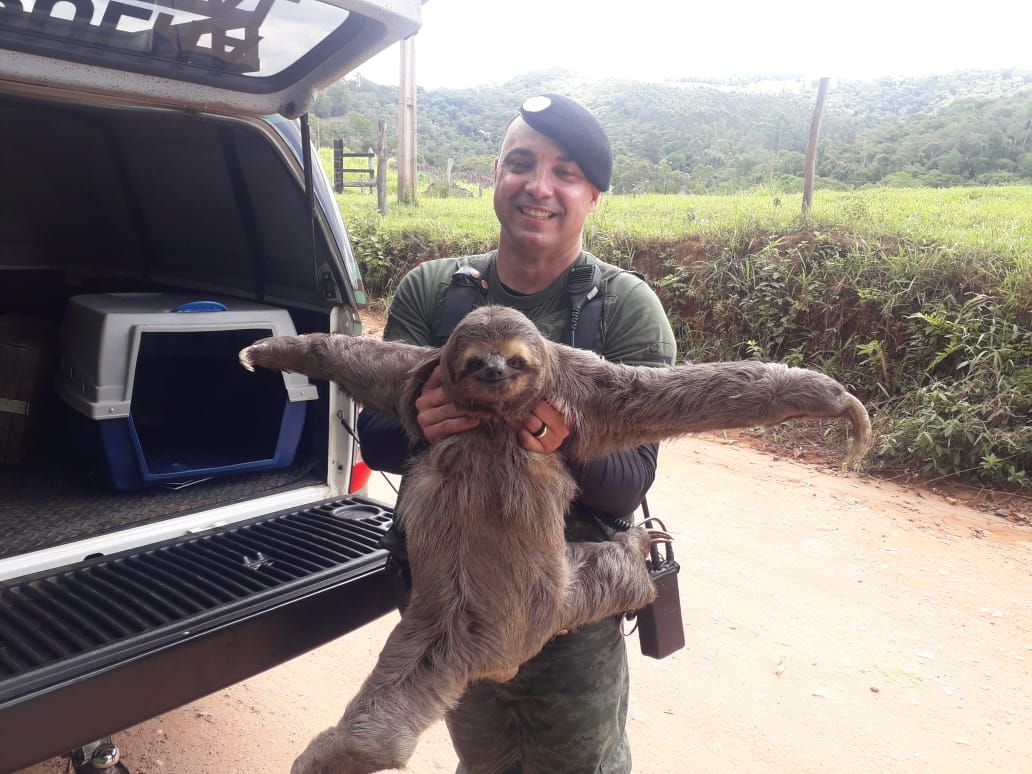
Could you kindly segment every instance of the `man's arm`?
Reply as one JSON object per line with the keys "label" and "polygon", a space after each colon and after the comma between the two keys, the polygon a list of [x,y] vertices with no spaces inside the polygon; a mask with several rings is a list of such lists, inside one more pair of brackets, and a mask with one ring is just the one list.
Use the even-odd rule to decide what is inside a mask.
{"label": "man's arm", "polygon": [[[413,455],[427,448],[427,442],[431,443],[446,435],[475,427],[478,421],[462,413],[447,399],[436,372],[429,379],[416,403],[417,418],[426,441],[410,442],[400,422],[391,417],[366,410],[360,416],[357,429],[364,460],[373,469],[401,474]],[[421,346],[433,346],[434,306],[444,285],[449,282],[458,264],[450,259],[423,263],[409,271],[401,281],[392,300],[383,336],[387,341],[400,341]]]}
{"label": "man's arm", "polygon": [[363,459],[371,469],[399,475],[403,473],[407,462],[420,448],[413,446],[399,419],[370,409],[365,409],[359,414],[356,427]]}
{"label": "man's arm", "polygon": [[[662,366],[673,364],[676,358],[676,342],[664,309],[653,291],[641,280],[630,273],[610,277],[609,286],[613,296],[605,301],[609,307],[604,322],[603,355],[607,360],[634,365]],[[638,508],[655,479],[658,455],[658,444],[647,444],[634,448],[621,450],[570,468],[580,491],[577,501],[588,508],[620,518],[626,517]]]}
{"label": "man's arm", "polygon": [[607,455],[584,464],[571,466],[571,472],[578,485],[580,492],[577,501],[588,508],[622,518],[633,512],[641,503],[654,480],[657,466],[658,444],[648,444]]}
{"label": "man's arm", "polygon": [[[365,408],[359,415],[356,428],[364,461],[373,469],[395,474],[402,474],[408,461],[418,449],[413,447],[399,419]],[[402,278],[391,304],[383,338],[424,346],[430,346],[429,313],[422,298],[426,296],[427,278],[423,276],[427,271],[417,266]]]}

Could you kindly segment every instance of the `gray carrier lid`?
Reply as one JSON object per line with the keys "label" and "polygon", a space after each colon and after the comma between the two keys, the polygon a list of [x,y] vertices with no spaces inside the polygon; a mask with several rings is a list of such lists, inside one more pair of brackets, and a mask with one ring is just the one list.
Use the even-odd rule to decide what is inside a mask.
{"label": "gray carrier lid", "polygon": [[[143,334],[156,332],[188,333],[257,329],[276,336],[297,334],[292,319],[286,310],[253,302],[220,297],[206,298],[176,294],[150,293],[110,293],[73,296],[69,301],[62,325],[60,362],[56,391],[66,403],[85,416],[96,420],[124,418],[130,415],[135,369]],[[318,392],[305,375],[283,372],[283,380],[289,402],[314,400]]]}

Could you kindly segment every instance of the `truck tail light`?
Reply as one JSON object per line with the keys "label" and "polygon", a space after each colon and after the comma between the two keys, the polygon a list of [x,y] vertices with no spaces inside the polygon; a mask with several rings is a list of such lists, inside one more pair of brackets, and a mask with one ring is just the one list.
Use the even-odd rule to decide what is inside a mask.
{"label": "truck tail light", "polygon": [[349,494],[353,494],[366,487],[371,474],[371,470],[367,464],[359,457],[353,466],[349,484]]}

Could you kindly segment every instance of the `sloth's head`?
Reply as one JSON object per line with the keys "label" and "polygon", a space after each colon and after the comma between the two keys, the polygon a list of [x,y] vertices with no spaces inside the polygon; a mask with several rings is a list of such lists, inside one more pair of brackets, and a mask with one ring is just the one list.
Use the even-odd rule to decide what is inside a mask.
{"label": "sloth's head", "polygon": [[532,322],[519,311],[507,307],[485,306],[473,310],[456,327],[441,353],[442,382],[457,404],[498,415],[507,420],[521,420],[530,408],[543,398],[548,371],[549,354],[546,342]]}

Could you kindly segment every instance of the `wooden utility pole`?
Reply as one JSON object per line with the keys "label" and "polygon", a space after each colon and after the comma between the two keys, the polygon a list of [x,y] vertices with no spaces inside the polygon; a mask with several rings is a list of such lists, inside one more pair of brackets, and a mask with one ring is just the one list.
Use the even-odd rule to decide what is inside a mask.
{"label": "wooden utility pole", "polygon": [[415,65],[415,37],[410,37],[400,42],[401,58],[399,84],[398,155],[398,200],[403,203],[415,203],[417,183],[416,168],[416,108]]}
{"label": "wooden utility pole", "polygon": [[804,183],[802,213],[804,217],[808,215],[812,205],[812,201],[816,170],[816,161],[818,140],[823,111],[830,78],[822,77],[819,82],[817,100],[812,119],[804,165]]}

